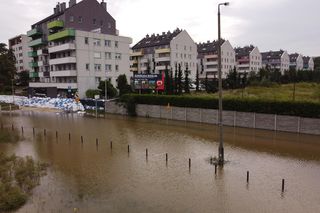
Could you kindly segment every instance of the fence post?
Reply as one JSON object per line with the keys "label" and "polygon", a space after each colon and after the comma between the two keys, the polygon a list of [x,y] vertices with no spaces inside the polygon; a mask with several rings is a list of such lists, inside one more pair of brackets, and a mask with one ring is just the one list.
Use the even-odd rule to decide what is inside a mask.
{"label": "fence post", "polygon": [[275,113],[274,120],[274,131],[277,131],[277,115]]}
{"label": "fence post", "polygon": [[297,131],[300,135],[301,122],[301,117],[298,117],[298,127]]}
{"label": "fence post", "polygon": [[236,127],[236,119],[237,113],[238,112],[234,111],[234,127]]}
{"label": "fence post", "polygon": [[185,106],[185,121],[187,121],[187,108]]}
{"label": "fence post", "polygon": [[202,108],[199,108],[200,113],[199,111],[200,115],[200,123],[202,123]]}
{"label": "fence post", "polygon": [[254,114],[254,118],[253,125],[254,129],[256,129],[256,113],[254,112],[253,116]]}

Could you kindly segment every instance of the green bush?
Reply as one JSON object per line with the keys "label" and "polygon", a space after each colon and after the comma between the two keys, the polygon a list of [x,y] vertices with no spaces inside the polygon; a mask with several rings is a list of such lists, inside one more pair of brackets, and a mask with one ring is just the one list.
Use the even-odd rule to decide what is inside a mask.
{"label": "green bush", "polygon": [[[228,111],[251,112],[271,114],[296,116],[314,118],[320,118],[320,104],[316,103],[306,102],[281,101],[267,100],[256,99],[242,98],[224,98],[223,103],[223,109]],[[149,95],[128,94],[121,97],[120,101],[125,103],[129,114],[133,115],[135,114],[135,110],[134,106],[137,104],[160,105],[166,106],[168,103],[172,106],[181,107],[200,108],[209,109],[218,109],[218,98],[206,97],[180,96]]]}
{"label": "green bush", "polygon": [[100,95],[100,91],[98,90],[94,90],[90,89],[86,91],[86,97],[89,98],[94,98],[95,95]]}

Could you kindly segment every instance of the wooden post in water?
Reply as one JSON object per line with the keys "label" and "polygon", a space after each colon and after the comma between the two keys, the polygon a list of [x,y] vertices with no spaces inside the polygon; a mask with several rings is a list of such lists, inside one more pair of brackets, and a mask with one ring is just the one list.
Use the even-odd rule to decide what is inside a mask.
{"label": "wooden post in water", "polygon": [[146,149],[146,158],[148,158],[148,149]]}
{"label": "wooden post in water", "polygon": [[130,145],[128,145],[128,154],[130,151]]}
{"label": "wooden post in water", "polygon": [[83,142],[83,136],[81,136],[81,142],[83,145],[84,140]]}
{"label": "wooden post in water", "polygon": [[249,171],[247,171],[247,183],[249,183]]}
{"label": "wooden post in water", "polygon": [[33,126],[33,137],[35,134],[35,128]]}
{"label": "wooden post in water", "polygon": [[217,174],[217,164],[215,164],[215,174]]}
{"label": "wooden post in water", "polygon": [[191,159],[189,157],[189,170],[191,167]]}
{"label": "wooden post in water", "polygon": [[46,129],[44,129],[44,136],[46,136]]}
{"label": "wooden post in water", "polygon": [[113,147],[113,142],[111,140],[110,142],[110,147],[111,151]]}
{"label": "wooden post in water", "polygon": [[97,137],[96,142],[96,146],[99,146],[99,141]]}
{"label": "wooden post in water", "polygon": [[285,188],[285,179],[282,179],[282,192],[284,192]]}
{"label": "wooden post in water", "polygon": [[14,125],[12,123],[12,131],[14,131]]}
{"label": "wooden post in water", "polygon": [[168,153],[166,153],[166,162],[168,162]]}
{"label": "wooden post in water", "polygon": [[71,141],[71,133],[69,131],[69,141]]}
{"label": "wooden post in water", "polygon": [[56,131],[56,139],[58,139],[58,131]]}
{"label": "wooden post in water", "polygon": [[24,133],[24,129],[22,125],[21,127],[21,129],[22,135]]}

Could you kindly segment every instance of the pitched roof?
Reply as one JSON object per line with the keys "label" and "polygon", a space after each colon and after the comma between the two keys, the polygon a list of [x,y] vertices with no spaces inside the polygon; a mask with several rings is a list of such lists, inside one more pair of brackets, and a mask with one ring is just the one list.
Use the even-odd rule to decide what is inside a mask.
{"label": "pitched roof", "polygon": [[[215,40],[211,42],[209,41],[208,41],[205,43],[201,43],[197,44],[197,49],[199,54],[217,54],[218,52],[218,40]],[[222,45],[225,41],[224,38],[223,40],[222,38]]]}
{"label": "pitched roof", "polygon": [[304,56],[303,58],[303,62],[304,64],[308,64],[311,58],[308,56]]}
{"label": "pitched roof", "polygon": [[281,50],[279,51],[273,51],[265,52],[261,53],[262,57],[262,60],[276,59],[280,59],[282,56],[284,52],[285,51]]}
{"label": "pitched roof", "polygon": [[176,30],[172,32],[168,31],[167,33],[163,32],[160,36],[160,34],[154,35],[156,34],[152,34],[151,36],[147,34],[145,37],[132,47],[132,49],[140,49],[150,47],[161,46],[170,44],[171,40],[173,39],[181,33],[182,31],[181,29],[177,28]]}
{"label": "pitched roof", "polygon": [[291,63],[292,61],[292,63],[297,61],[297,59],[299,56],[299,54],[297,53],[293,53],[295,54],[291,54],[289,55],[290,61]]}
{"label": "pitched roof", "polygon": [[249,56],[252,51],[253,51],[255,47],[253,45],[249,45],[251,46],[239,47],[235,48],[236,57],[237,59],[242,57],[245,56]]}

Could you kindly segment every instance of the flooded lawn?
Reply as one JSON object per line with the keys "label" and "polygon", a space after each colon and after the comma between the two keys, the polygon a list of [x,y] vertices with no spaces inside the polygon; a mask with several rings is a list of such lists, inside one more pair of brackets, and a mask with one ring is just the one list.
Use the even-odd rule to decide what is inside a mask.
{"label": "flooded lawn", "polygon": [[[217,126],[152,119],[132,118],[108,115],[105,119],[98,119],[69,114],[41,113],[23,111],[11,114],[1,113],[0,120],[9,129],[13,123],[17,132],[21,135],[21,125],[24,129],[23,140],[14,144],[0,144],[1,152],[23,156],[29,155],[40,161],[49,163],[48,175],[42,178],[40,186],[35,189],[33,195],[26,205],[17,212],[84,212],[229,212],[298,212],[318,212],[320,208],[320,137],[258,130],[225,127],[225,156],[229,162],[215,174],[214,167],[208,162],[209,156],[218,156]],[[285,178],[285,192],[281,191],[281,180]],[[246,178],[246,172],[250,170],[250,179],[248,184]],[[192,165],[189,171],[189,157]],[[166,153],[168,153],[168,161],[166,164]],[[33,126],[36,132],[33,136]],[[148,156],[145,155],[148,148]]]}

